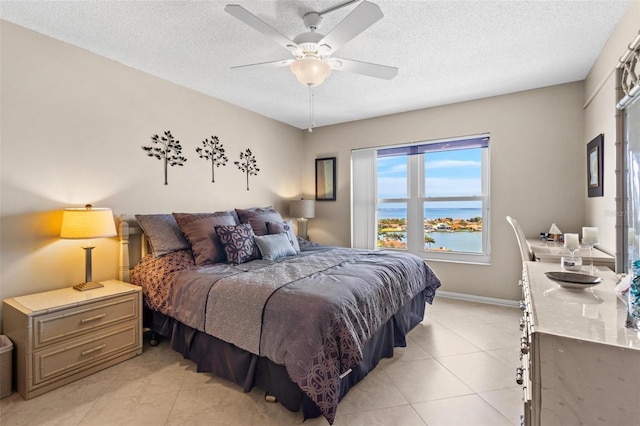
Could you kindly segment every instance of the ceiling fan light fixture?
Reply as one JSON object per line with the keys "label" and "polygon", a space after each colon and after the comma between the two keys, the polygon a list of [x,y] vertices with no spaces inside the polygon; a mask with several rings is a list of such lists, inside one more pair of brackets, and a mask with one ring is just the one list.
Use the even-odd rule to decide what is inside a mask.
{"label": "ceiling fan light fixture", "polygon": [[306,86],[312,87],[319,86],[330,75],[332,70],[330,65],[325,61],[312,57],[307,57],[305,58],[297,60],[290,64],[290,69],[300,83]]}

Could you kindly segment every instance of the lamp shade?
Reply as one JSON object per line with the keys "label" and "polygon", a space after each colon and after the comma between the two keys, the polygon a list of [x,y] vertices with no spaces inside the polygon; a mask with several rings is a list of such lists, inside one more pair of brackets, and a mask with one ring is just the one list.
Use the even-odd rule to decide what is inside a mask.
{"label": "lamp shade", "polygon": [[308,57],[301,59],[299,59],[291,63],[290,69],[300,83],[307,86],[317,86],[323,83],[324,80],[330,75],[332,70],[330,65],[325,61],[312,57]]}
{"label": "lamp shade", "polygon": [[307,219],[315,217],[315,200],[306,200],[302,199],[300,200],[294,200],[289,203],[289,212],[290,216],[297,218],[303,218]]}
{"label": "lamp shade", "polygon": [[90,204],[84,208],[70,208],[64,209],[60,234],[60,237],[64,239],[87,239],[117,236],[113,214],[111,208],[92,208]]}

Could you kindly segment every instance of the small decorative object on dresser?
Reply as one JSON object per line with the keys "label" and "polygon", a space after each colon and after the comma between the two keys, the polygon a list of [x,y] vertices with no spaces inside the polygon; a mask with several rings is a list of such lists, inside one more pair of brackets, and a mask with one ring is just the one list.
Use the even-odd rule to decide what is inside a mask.
{"label": "small decorative object on dresser", "polygon": [[628,294],[628,316],[626,324],[627,327],[640,331],[640,260],[633,261],[633,271],[631,275],[631,279]]}
{"label": "small decorative object on dresser", "polygon": [[564,255],[561,259],[562,268],[571,271],[580,271],[582,267],[582,259],[578,256],[576,256],[576,251],[580,249],[579,242],[579,235],[576,233],[564,233],[564,248],[570,252],[570,256],[566,257]]}
{"label": "small decorative object on dresser", "polygon": [[592,276],[594,272],[593,257],[593,250],[595,245],[599,244],[598,227],[582,227],[582,240],[583,244],[589,247],[589,256],[591,259],[591,265],[590,272]]}
{"label": "small decorative object on dresser", "polygon": [[115,280],[102,282],[102,287],[86,292],[79,292],[69,288],[22,296],[4,300],[2,312],[4,333],[13,341],[16,364],[15,373],[18,391],[23,398],[29,399],[106,368],[142,353],[142,295],[140,287]]}

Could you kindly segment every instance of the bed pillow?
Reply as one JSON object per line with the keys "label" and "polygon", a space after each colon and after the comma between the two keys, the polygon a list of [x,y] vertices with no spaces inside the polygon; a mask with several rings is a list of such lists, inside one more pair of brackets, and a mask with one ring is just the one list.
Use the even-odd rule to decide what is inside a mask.
{"label": "bed pillow", "polygon": [[175,213],[173,214],[181,230],[190,244],[194,255],[195,264],[199,266],[217,263],[224,262],[226,258],[225,252],[215,231],[215,226],[222,225],[236,225],[235,218],[228,212],[219,212],[215,213]]}
{"label": "bed pillow", "polygon": [[223,226],[216,226],[215,231],[221,242],[225,252],[228,263],[239,264],[260,258],[259,250],[254,239],[254,233],[250,224],[239,224],[241,225]]}
{"label": "bed pillow", "polygon": [[248,223],[251,225],[255,235],[261,236],[269,234],[266,224],[268,222],[282,222],[283,219],[279,212],[270,207],[264,208],[236,209],[240,223]]}
{"label": "bed pillow", "polygon": [[292,220],[288,220],[283,222],[267,222],[267,228],[269,234],[276,234],[285,233],[288,237],[290,242],[296,253],[300,253],[301,250],[295,232]]}
{"label": "bed pillow", "polygon": [[151,214],[147,215],[135,215],[138,222],[147,239],[154,257],[158,258],[164,255],[191,247],[189,243],[180,229],[176,220],[171,214]]}
{"label": "bed pillow", "polygon": [[255,241],[259,249],[263,259],[270,260],[275,260],[282,257],[295,255],[297,254],[291,243],[287,234],[283,233],[273,234],[261,236],[255,236]]}

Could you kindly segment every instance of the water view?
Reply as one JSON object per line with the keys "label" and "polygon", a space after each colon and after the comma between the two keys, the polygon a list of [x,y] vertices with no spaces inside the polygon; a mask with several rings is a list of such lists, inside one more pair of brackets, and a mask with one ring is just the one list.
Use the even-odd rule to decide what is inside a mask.
{"label": "water view", "polygon": [[[424,246],[425,250],[440,251],[473,252],[482,253],[482,210],[478,208],[424,208]],[[406,209],[400,208],[379,208],[378,213],[378,247],[406,249],[407,245],[406,239],[407,213]]]}

